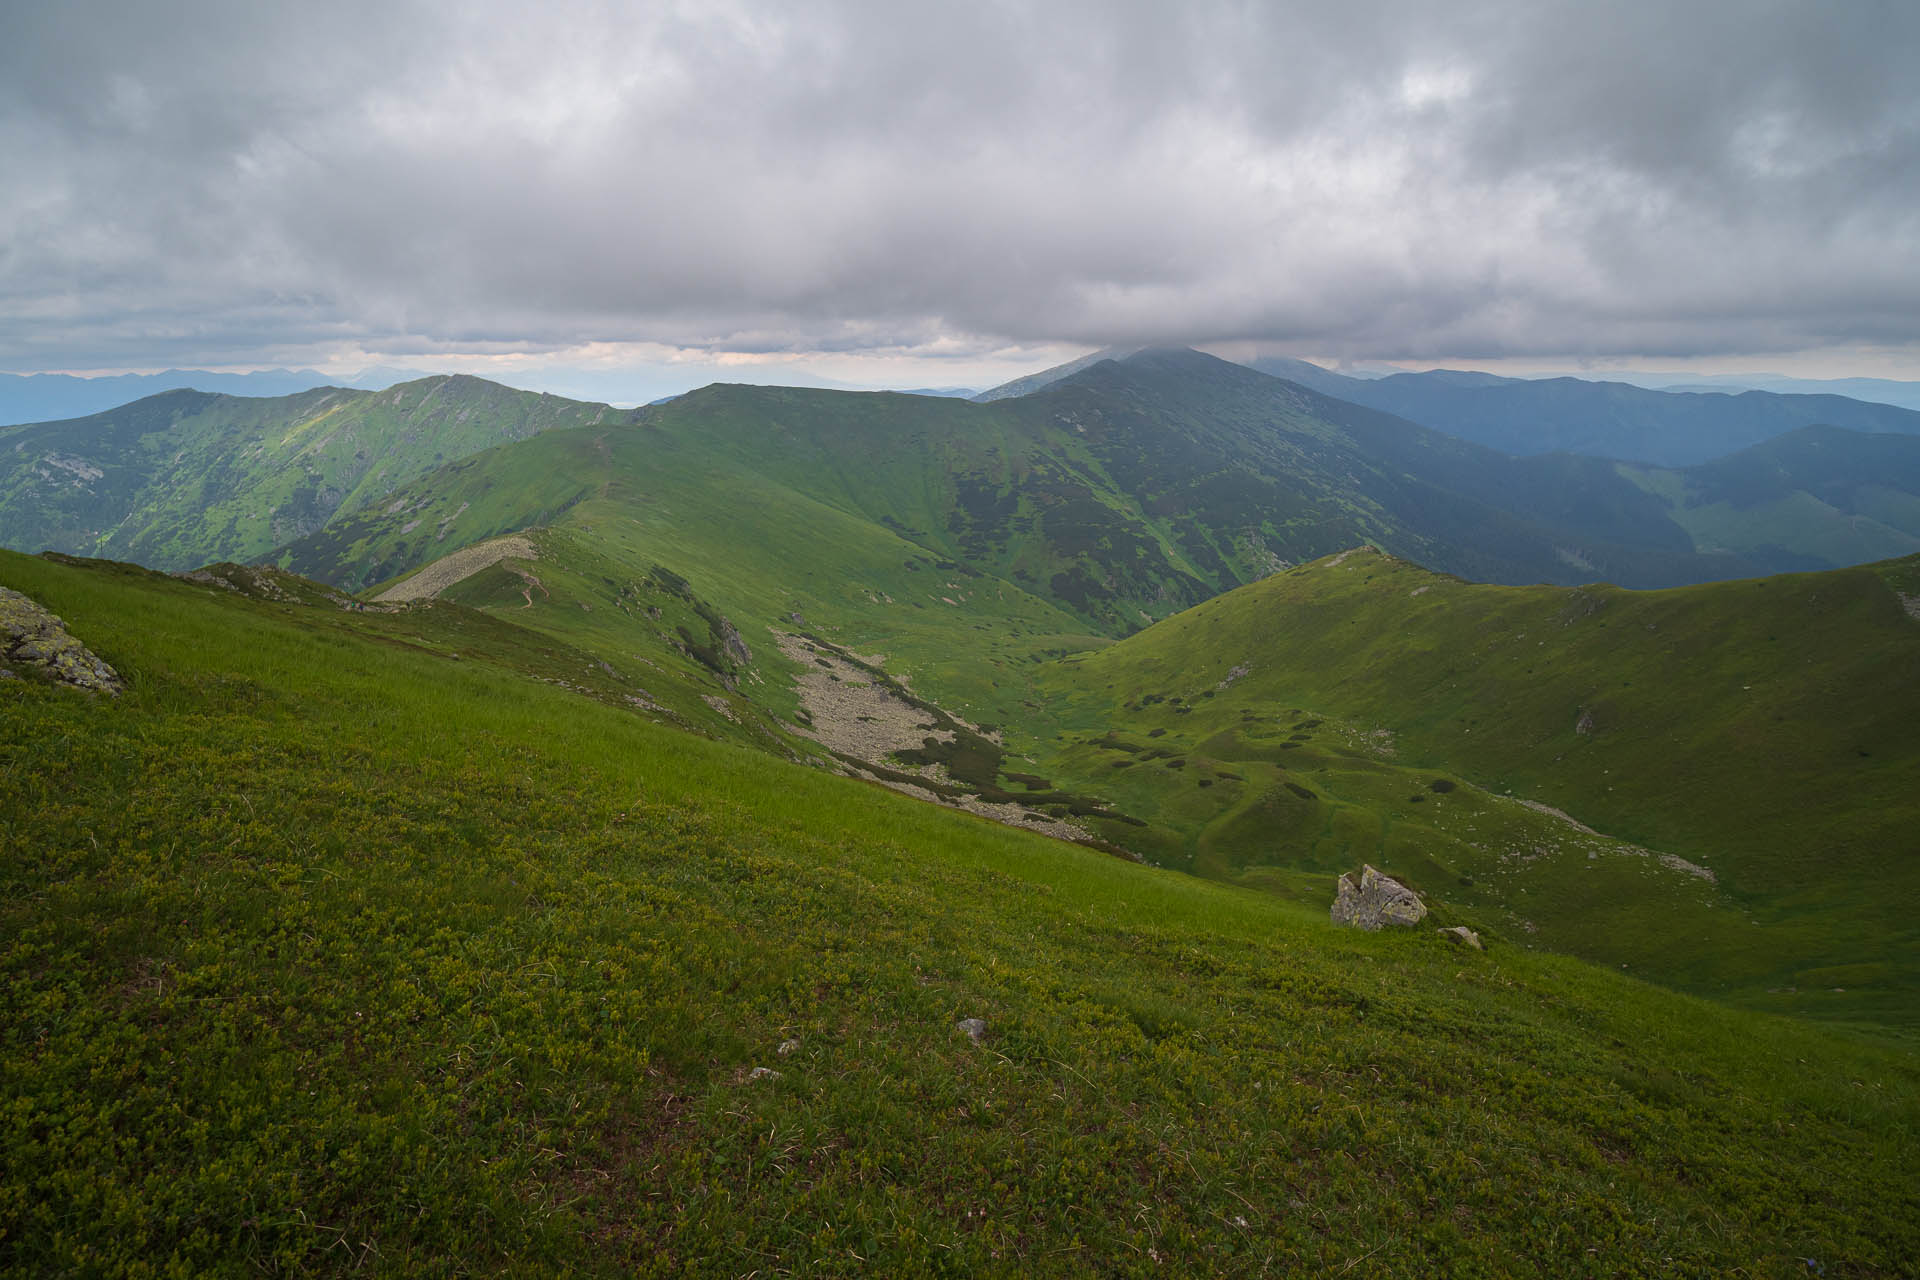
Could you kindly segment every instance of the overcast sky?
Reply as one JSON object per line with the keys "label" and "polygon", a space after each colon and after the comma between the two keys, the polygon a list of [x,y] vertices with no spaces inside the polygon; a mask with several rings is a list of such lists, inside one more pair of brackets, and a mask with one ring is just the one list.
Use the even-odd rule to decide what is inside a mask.
{"label": "overcast sky", "polygon": [[1920,378],[1920,11],[1914,0],[1557,2],[1546,0],[1313,0],[1307,3],[840,2],[520,3],[0,0],[0,368],[14,372],[388,363],[420,368],[783,368],[856,382],[981,385],[1109,343],[1206,342],[1320,358],[1464,364],[1674,363]]}

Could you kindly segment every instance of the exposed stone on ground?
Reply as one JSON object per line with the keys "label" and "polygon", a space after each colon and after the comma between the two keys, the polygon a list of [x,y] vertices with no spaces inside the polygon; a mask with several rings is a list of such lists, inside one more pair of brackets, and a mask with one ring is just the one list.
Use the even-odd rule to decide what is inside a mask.
{"label": "exposed stone on ground", "polygon": [[781,1079],[781,1072],[763,1065],[752,1069],[747,1076],[748,1081],[755,1081],[765,1079]]}
{"label": "exposed stone on ground", "polygon": [[968,1018],[957,1021],[956,1029],[967,1035],[969,1039],[975,1043],[982,1043],[987,1033],[987,1024],[981,1018]]}
{"label": "exposed stone on ground", "polygon": [[752,660],[751,652],[738,630],[729,620],[722,616],[719,620],[719,636],[724,653],[737,665],[744,666],[749,665]]}
{"label": "exposed stone on ground", "polygon": [[1593,733],[1595,724],[1591,711],[1583,708],[1576,721],[1575,732],[1580,735],[1589,735]]}
{"label": "exposed stone on ground", "polygon": [[[791,731],[819,742],[842,757],[843,771],[934,804],[963,809],[983,818],[1069,841],[1087,840],[1090,834],[1076,823],[1026,808],[1016,802],[991,802],[972,794],[952,797],[902,779],[896,775],[913,772],[931,784],[951,784],[949,772],[937,763],[911,768],[889,759],[892,753],[923,748],[928,739],[949,743],[955,736],[952,730],[939,728],[928,712],[900,698],[869,671],[804,638],[770,628],[782,653],[803,668],[794,682],[808,720]],[[897,776],[869,773],[844,762],[849,757]],[[883,655],[852,655],[873,669],[882,669]],[[997,745],[1003,739],[995,732],[981,735]],[[904,689],[907,678],[889,673]],[[970,730],[980,732],[977,727],[953,717]]]}
{"label": "exposed stone on ground", "polygon": [[830,652],[818,649],[802,638],[776,631],[774,636],[783,654],[803,668],[795,686],[812,724],[801,732],[831,749],[870,762],[881,763],[891,752],[921,748],[928,737],[950,742],[953,733],[938,729],[927,713],[897,697],[868,672]]}
{"label": "exposed stone on ground", "polygon": [[782,1041],[776,1051],[778,1056],[784,1058],[789,1056],[801,1047],[801,1041],[795,1037]]}
{"label": "exposed stone on ground", "polygon": [[1466,926],[1462,925],[1448,928],[1442,928],[1437,931],[1452,941],[1475,950],[1484,950],[1484,946],[1477,932]]}
{"label": "exposed stone on ground", "polygon": [[173,577],[200,585],[217,587],[254,598],[292,604],[323,603],[348,611],[365,611],[370,607],[335,588],[306,580],[271,565],[242,565],[230,562],[217,562],[194,570],[177,573]]}
{"label": "exposed stone on ground", "polygon": [[117,694],[124,686],[114,669],[91,652],[67,631],[63,620],[23,594],[0,587],[0,659],[38,667],[57,681],[87,690]]}
{"label": "exposed stone on ground", "polygon": [[1427,909],[1418,896],[1401,883],[1380,873],[1370,865],[1365,865],[1357,885],[1350,873],[1343,873],[1339,879],[1336,899],[1330,910],[1332,922],[1346,924],[1369,931],[1376,931],[1386,926],[1411,927],[1425,917]]}
{"label": "exposed stone on ground", "polygon": [[1658,855],[1659,862],[1668,868],[1711,883],[1717,883],[1717,875],[1709,869],[1672,854],[1664,853]]}

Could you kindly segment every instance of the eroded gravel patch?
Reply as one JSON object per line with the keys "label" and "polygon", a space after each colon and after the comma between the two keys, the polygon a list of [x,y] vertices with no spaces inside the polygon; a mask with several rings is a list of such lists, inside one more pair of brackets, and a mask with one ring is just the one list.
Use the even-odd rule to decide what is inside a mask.
{"label": "eroded gravel patch", "polygon": [[[804,668],[795,685],[812,724],[795,730],[841,754],[896,773],[915,773],[938,785],[952,781],[938,764],[912,768],[887,758],[891,752],[920,749],[928,738],[951,742],[954,732],[939,728],[926,712],[900,699],[866,671],[800,637],[774,630],[773,635],[783,654]],[[929,788],[848,766],[848,772],[928,802],[961,809],[985,818],[1065,840],[1086,840],[1090,834],[1080,825],[1012,803],[993,803],[972,794],[952,799]]]}
{"label": "eroded gravel patch", "polygon": [[882,763],[889,752],[921,748],[928,737],[951,742],[953,732],[939,729],[926,713],[902,700],[856,665],[799,637],[774,630],[775,638],[783,654],[804,668],[795,685],[813,725],[798,730],[831,749],[873,763]]}

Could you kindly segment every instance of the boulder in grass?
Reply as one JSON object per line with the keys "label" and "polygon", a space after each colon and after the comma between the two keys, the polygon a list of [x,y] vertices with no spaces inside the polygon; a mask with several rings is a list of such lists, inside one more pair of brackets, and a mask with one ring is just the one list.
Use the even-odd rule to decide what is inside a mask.
{"label": "boulder in grass", "polygon": [[67,631],[63,621],[27,596],[5,588],[0,588],[0,659],[39,668],[55,680],[81,689],[117,694],[123,686],[115,670],[91,652]]}
{"label": "boulder in grass", "polygon": [[1419,923],[1427,915],[1427,908],[1418,896],[1401,883],[1380,873],[1369,865],[1364,865],[1358,881],[1348,872],[1339,877],[1337,896],[1330,913],[1333,922],[1373,931],[1389,926],[1410,927]]}

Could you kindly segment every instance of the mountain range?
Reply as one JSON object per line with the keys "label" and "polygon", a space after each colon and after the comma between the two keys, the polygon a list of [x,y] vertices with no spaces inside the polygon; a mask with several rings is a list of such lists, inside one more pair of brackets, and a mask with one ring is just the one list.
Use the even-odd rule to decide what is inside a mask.
{"label": "mountain range", "polygon": [[195,390],[208,393],[252,397],[278,397],[329,386],[381,391],[395,384],[430,376],[420,371],[374,366],[348,378],[307,369],[293,371],[281,369],[233,373],[171,369],[156,373],[88,376],[40,373],[28,375],[0,374],[0,426],[87,416],[168,390]]}
{"label": "mountain range", "polygon": [[[1134,1274],[1308,1270],[1605,1273],[1901,1273],[1920,1223],[1914,826],[1920,811],[1920,436],[1811,424],[1688,467],[1568,454],[1512,455],[1302,384],[1181,349],[1142,349],[978,399],[719,384],[637,411],[534,395],[459,376],[259,400],[176,390],[83,419],[0,428],[0,542],[0,584],[54,610],[125,682],[116,698],[57,688],[16,644],[0,651],[7,989],[2,1263],[27,1272],[116,1267],[338,1269],[340,1241],[397,1269],[738,1271],[811,1256],[815,1273]],[[1366,936],[1327,923],[1335,879],[1367,863],[1403,881],[1432,911],[1420,930]]]}
{"label": "mountain range", "polygon": [[76,420],[0,428],[0,540],[8,545],[72,551],[136,560],[167,569],[188,568],[215,560],[253,560],[445,462],[556,426],[579,426],[631,417],[619,410],[509,389],[466,376],[440,376],[378,392],[326,387],[279,398],[238,397],[183,390],[161,393],[111,411]]}
{"label": "mountain range", "polygon": [[1824,426],[1874,433],[1920,434],[1920,410],[1823,394],[1782,394],[1764,391],[1655,391],[1621,382],[1597,382],[1567,377],[1533,380],[1506,378],[1484,373],[1439,370],[1369,379],[1347,377],[1296,359],[1255,360],[1253,367],[1339,398],[1405,417],[1447,433],[1515,455],[1567,452],[1666,466],[1685,466],[1705,462],[1803,427]]}
{"label": "mountain range", "polygon": [[[379,394],[335,389],[260,400],[177,392],[74,421],[0,428],[0,537],[10,546],[129,557],[173,570],[217,559],[253,559],[346,517],[432,467],[550,427],[645,420],[664,432],[693,433],[734,467],[749,466],[813,495],[863,485],[871,492],[845,497],[862,516],[921,531],[953,555],[973,547],[1026,587],[1040,583],[1083,615],[1136,624],[1288,564],[1367,540],[1421,564],[1487,582],[1609,580],[1640,588],[1847,564],[1920,550],[1916,437],[1809,428],[1695,468],[1670,468],[1567,455],[1514,457],[1192,351],[1154,349],[1088,365],[1029,394],[974,404],[925,396],[718,386],[637,412],[519,392],[465,377],[423,379]],[[450,549],[468,530],[449,523],[439,545]],[[354,570],[371,574],[389,555]]]}

